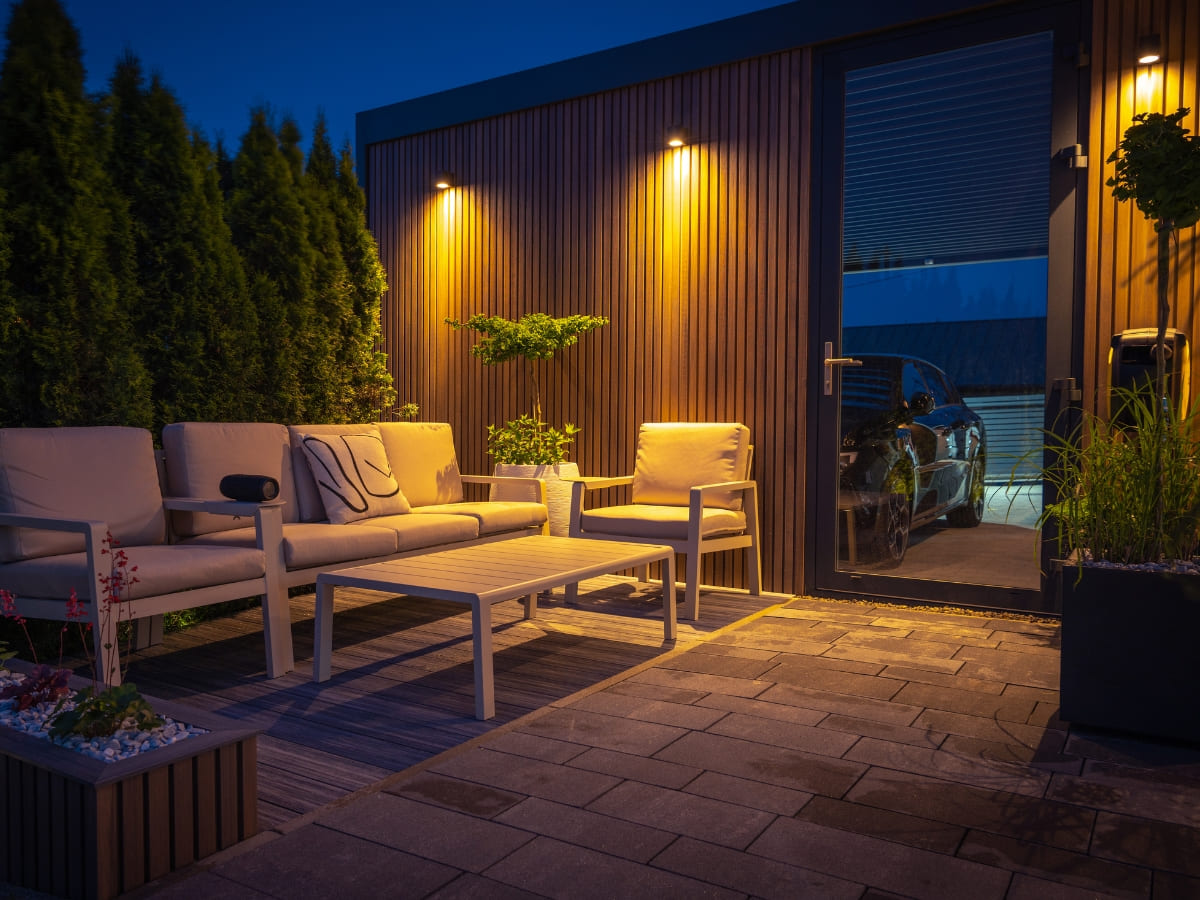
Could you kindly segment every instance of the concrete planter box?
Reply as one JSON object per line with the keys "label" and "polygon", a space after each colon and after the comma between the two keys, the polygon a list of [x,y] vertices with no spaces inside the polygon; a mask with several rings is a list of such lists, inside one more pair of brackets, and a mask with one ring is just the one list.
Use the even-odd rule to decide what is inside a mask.
{"label": "concrete planter box", "polygon": [[60,896],[75,898],[111,898],[245,839],[257,833],[256,730],[215,715],[148,698],[159,713],[211,732],[126,760],[108,764],[0,726],[0,881]]}
{"label": "concrete planter box", "polygon": [[[544,480],[550,532],[553,536],[569,536],[571,493],[571,482],[563,479],[578,478],[580,473],[576,463],[567,462],[556,465],[527,465],[500,463],[495,465],[493,474],[497,476],[535,478]],[[518,500],[537,501],[537,496],[527,489],[515,488],[509,485],[494,487],[490,498],[494,500]]]}
{"label": "concrete planter box", "polygon": [[1062,603],[1062,637],[1060,687],[1061,717],[1072,723],[1162,739],[1200,743],[1200,680],[1196,676],[1195,639],[1200,630],[1200,576],[1091,567],[1079,568],[1068,564],[1058,570]]}

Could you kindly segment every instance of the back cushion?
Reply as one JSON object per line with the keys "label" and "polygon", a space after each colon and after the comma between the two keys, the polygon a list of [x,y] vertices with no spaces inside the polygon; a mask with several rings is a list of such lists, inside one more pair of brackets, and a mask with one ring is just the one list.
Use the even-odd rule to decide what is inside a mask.
{"label": "back cushion", "polygon": [[[660,505],[688,505],[690,487],[706,484],[743,480],[748,476],[749,429],[738,423],[645,423],[640,428],[632,492],[633,502]],[[705,506],[732,509],[741,509],[741,494],[730,491],[711,494],[706,500]]]}
{"label": "back cushion", "polygon": [[[123,546],[140,546],[164,543],[167,534],[154,448],[150,433],[143,429],[114,426],[86,427],[0,429],[0,511],[20,514],[105,521],[113,537]],[[0,528],[0,559],[4,562],[83,551],[86,545],[83,535],[30,529]]]}
{"label": "back cushion", "polygon": [[[284,522],[298,522],[291,452],[287,430],[283,425],[268,423],[206,423],[188,422],[167,425],[163,430],[163,446],[165,452],[168,490],[172,496],[208,499],[224,499],[219,489],[221,478],[232,473],[274,477],[280,484],[279,498],[286,503],[282,512]],[[171,513],[175,534],[185,537],[244,527],[251,523],[245,519],[201,513],[176,512]]]}
{"label": "back cushion", "polygon": [[369,517],[408,513],[411,507],[394,478],[378,429],[371,426],[356,426],[353,432],[320,435],[300,433],[298,439],[305,453],[310,472],[318,489],[326,516],[331,523],[342,524]]}
{"label": "back cushion", "polygon": [[446,423],[412,422],[385,422],[378,425],[392,469],[403,492],[414,507],[457,502],[464,499],[460,472],[456,457],[451,426]]}

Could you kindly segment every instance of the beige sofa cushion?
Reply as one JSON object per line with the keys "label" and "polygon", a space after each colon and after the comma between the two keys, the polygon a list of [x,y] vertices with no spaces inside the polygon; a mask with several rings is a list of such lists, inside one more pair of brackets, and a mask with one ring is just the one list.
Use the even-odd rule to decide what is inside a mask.
{"label": "beige sofa cushion", "polygon": [[[166,524],[151,433],[143,429],[115,426],[0,429],[0,511],[20,514],[105,521],[113,537],[124,547],[164,543],[166,535]],[[0,530],[0,561],[4,562],[84,551],[85,541],[81,534],[26,529],[4,528]]]}
{"label": "beige sofa cushion", "polygon": [[[265,561],[263,552],[256,549],[230,547],[177,545],[125,546],[130,572],[136,567],[136,579],[121,599],[138,599],[216,585],[232,584],[263,577]],[[81,599],[90,600],[93,579],[88,571],[86,553],[80,553],[35,558],[0,566],[0,583],[19,596],[51,599],[68,597],[73,588]]]}
{"label": "beige sofa cushion", "polygon": [[540,503],[521,501],[485,501],[439,504],[413,509],[416,514],[451,514],[470,518],[478,522],[478,532],[484,535],[543,525],[547,520],[547,507]]}
{"label": "beige sofa cushion", "polygon": [[398,551],[405,551],[426,548],[441,549],[442,545],[475,539],[479,534],[478,522],[473,517],[456,515],[423,514],[419,515],[385,516],[365,520],[363,526],[389,530],[394,534]]}
{"label": "beige sofa cushion", "polygon": [[[648,504],[632,504],[585,510],[581,516],[581,529],[585,538],[595,534],[682,541],[687,539],[689,511],[687,506],[660,506]],[[745,531],[747,524],[744,512],[711,507],[702,509],[701,537],[707,538],[723,534],[736,534]]]}
{"label": "beige sofa cushion", "polygon": [[300,432],[294,435],[304,450],[309,470],[318,489],[326,516],[331,523],[343,524],[375,516],[409,513],[410,507],[394,476],[378,429],[372,425],[337,434],[315,434]]}
{"label": "beige sofa cushion", "polygon": [[[694,486],[742,480],[748,476],[749,429],[738,423],[645,423],[640,428],[632,489],[633,503],[688,506],[690,488]],[[706,496],[705,506],[736,510],[741,508],[741,492],[727,491]]]}
{"label": "beige sofa cushion", "polygon": [[[162,435],[166,464],[168,491],[172,496],[222,500],[219,487],[222,477],[232,474],[267,475],[277,480],[280,487],[279,499],[285,501],[282,513],[284,523],[298,520],[290,444],[287,430],[283,425],[268,423],[207,423],[188,422],[166,425]],[[245,527],[247,520],[228,516],[173,511],[171,515],[175,534],[184,537]]]}
{"label": "beige sofa cushion", "polygon": [[[370,528],[356,524],[337,525],[326,522],[311,523],[288,523],[283,526],[282,546],[286,568],[291,571],[338,564],[352,565],[359,561],[392,554],[398,549],[395,534],[387,529]],[[238,530],[208,533],[188,539],[186,545],[210,544],[225,547],[255,547],[256,535],[254,528],[242,528]]]}
{"label": "beige sofa cushion", "polygon": [[451,426],[446,423],[414,422],[385,422],[378,425],[393,471],[402,490],[414,508],[439,504],[454,503],[464,499],[459,466],[456,457]]}

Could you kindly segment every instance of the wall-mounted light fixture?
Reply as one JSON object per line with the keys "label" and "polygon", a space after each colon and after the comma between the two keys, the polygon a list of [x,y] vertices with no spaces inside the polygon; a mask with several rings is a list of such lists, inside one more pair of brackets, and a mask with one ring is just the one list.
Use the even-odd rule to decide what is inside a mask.
{"label": "wall-mounted light fixture", "polygon": [[1138,65],[1150,65],[1160,61],[1162,52],[1162,44],[1160,35],[1156,33],[1139,37],[1137,44],[1137,59]]}
{"label": "wall-mounted light fixture", "polygon": [[687,130],[683,126],[675,125],[667,129],[666,138],[667,145],[672,148],[678,148],[687,145],[690,141],[690,136]]}
{"label": "wall-mounted light fixture", "polygon": [[445,190],[455,186],[455,180],[453,174],[449,172],[444,171],[435,178],[434,186],[439,190]]}

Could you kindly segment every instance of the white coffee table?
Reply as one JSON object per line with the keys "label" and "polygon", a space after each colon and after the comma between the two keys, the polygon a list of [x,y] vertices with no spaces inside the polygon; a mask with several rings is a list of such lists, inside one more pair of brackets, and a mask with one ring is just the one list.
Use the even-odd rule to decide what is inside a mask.
{"label": "white coffee table", "polygon": [[[673,586],[675,573],[674,550],[668,546],[537,535],[454,549],[421,554],[390,561],[330,571],[318,574],[314,642],[313,681],[329,680],[332,644],[333,587],[352,587],[463,603],[471,606],[473,643],[476,717],[484,720],[495,716],[492,650],[491,604],[525,597],[525,619],[536,618],[537,592],[565,584],[568,603],[577,598],[579,580],[662,561],[664,586]],[[664,589],[664,640],[673,641],[676,635],[675,590]]]}

